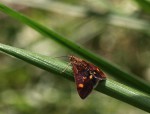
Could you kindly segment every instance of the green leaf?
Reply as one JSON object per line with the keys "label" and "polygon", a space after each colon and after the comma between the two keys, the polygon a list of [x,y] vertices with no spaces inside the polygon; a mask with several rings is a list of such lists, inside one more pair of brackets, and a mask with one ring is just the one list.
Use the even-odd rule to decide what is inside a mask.
{"label": "green leaf", "polygon": [[148,0],[134,0],[137,2],[141,9],[142,9],[148,13],[150,13],[150,1]]}
{"label": "green leaf", "polygon": [[141,79],[136,76],[132,74],[130,74],[121,69],[115,65],[105,60],[101,57],[99,57],[91,52],[76,44],[62,36],[55,32],[49,29],[44,26],[41,25],[25,16],[2,4],[0,4],[0,10],[14,18],[18,20],[27,25],[28,25],[33,28],[40,33],[45,36],[49,38],[51,38],[57,42],[61,44],[69,49],[82,56],[93,63],[98,66],[105,71],[112,75],[116,78],[127,84],[132,86],[140,90],[145,92],[150,93],[150,84],[147,83]]}
{"label": "green leaf", "polygon": [[[73,73],[71,67],[69,67],[64,71],[66,72],[62,72],[68,65],[68,64],[64,62],[57,59],[51,58],[38,54],[26,51],[25,50],[16,48],[2,44],[0,44],[0,51],[13,56],[20,59],[25,61],[31,64],[48,71],[54,73],[59,75],[57,76],[62,76],[72,81],[74,80],[73,77]],[[96,90],[110,96],[122,101],[139,108],[146,111],[150,112],[150,96],[142,92],[132,88],[119,83],[108,78],[107,79],[107,80],[102,82],[97,86]]]}

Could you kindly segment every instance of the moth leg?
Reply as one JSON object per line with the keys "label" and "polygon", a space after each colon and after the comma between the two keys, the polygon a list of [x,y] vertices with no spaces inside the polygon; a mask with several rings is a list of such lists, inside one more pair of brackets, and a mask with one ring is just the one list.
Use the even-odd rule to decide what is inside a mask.
{"label": "moth leg", "polygon": [[65,67],[63,71],[59,72],[61,73],[65,72],[69,67],[71,65],[70,61],[66,67]]}

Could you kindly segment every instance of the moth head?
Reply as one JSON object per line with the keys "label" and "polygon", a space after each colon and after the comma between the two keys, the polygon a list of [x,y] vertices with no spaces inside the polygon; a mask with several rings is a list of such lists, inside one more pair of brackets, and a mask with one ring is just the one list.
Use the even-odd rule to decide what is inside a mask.
{"label": "moth head", "polygon": [[79,63],[79,61],[82,61],[80,59],[76,57],[71,55],[70,57],[69,55],[69,61],[70,59],[71,63],[75,63],[74,64]]}

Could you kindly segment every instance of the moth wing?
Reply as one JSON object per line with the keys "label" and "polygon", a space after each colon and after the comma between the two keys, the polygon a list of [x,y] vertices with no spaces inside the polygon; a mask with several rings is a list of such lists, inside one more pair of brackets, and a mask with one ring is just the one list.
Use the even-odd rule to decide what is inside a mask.
{"label": "moth wing", "polygon": [[106,75],[103,73],[101,69],[94,65],[90,63],[83,60],[82,59],[82,63],[87,64],[85,65],[89,67],[88,68],[86,68],[90,70],[88,71],[90,75],[88,77],[92,76],[93,78],[92,79],[88,79],[87,82],[87,84],[91,85],[93,88],[92,89],[96,87],[98,85],[99,81],[105,80],[106,79]]}
{"label": "moth wing", "polygon": [[[74,64],[71,65],[73,65],[73,69],[75,81],[76,83],[77,89],[79,96],[83,99],[87,97],[91,92],[93,88],[93,85],[90,79],[86,78],[88,79],[84,79],[85,76],[84,73],[83,73],[78,69],[79,67]],[[82,66],[83,65],[79,66],[82,67]],[[80,69],[82,69],[81,67]]]}
{"label": "moth wing", "polygon": [[77,90],[79,94],[79,96],[83,99],[87,97],[91,92],[94,87],[96,87],[96,86],[100,80],[105,80],[106,76],[105,75],[99,68],[92,64],[81,59],[74,56],[69,56],[69,60],[71,61],[72,66],[75,80],[77,88]]}
{"label": "moth wing", "polygon": [[94,86],[93,85],[91,82],[91,80],[87,81],[85,84],[84,82],[84,87],[82,88],[77,87],[77,92],[78,90],[79,96],[83,99],[85,99],[92,91]]}
{"label": "moth wing", "polygon": [[101,69],[96,66],[92,64],[87,62],[87,63],[89,67],[90,71],[94,71],[95,73],[95,75],[93,75],[94,77],[100,80],[105,80],[106,78],[106,76]]}

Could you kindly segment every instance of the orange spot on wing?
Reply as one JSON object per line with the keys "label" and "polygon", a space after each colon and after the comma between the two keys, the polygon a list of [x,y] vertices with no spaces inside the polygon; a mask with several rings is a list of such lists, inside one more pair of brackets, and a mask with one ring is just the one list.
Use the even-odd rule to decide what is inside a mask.
{"label": "orange spot on wing", "polygon": [[97,67],[97,71],[101,71],[98,69]]}
{"label": "orange spot on wing", "polygon": [[80,88],[83,88],[85,86],[82,84],[78,84],[79,89]]}
{"label": "orange spot on wing", "polygon": [[84,80],[88,78],[87,77],[83,77]]}

